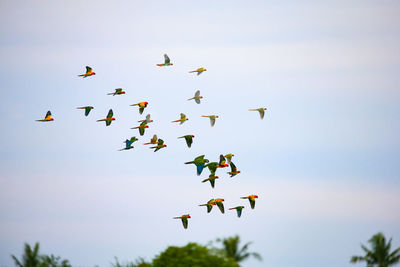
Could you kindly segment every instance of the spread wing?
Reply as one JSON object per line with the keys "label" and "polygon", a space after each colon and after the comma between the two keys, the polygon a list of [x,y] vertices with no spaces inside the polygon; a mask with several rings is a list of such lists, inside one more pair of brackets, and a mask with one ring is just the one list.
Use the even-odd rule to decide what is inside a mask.
{"label": "spread wing", "polygon": [[219,165],[225,165],[226,160],[224,156],[221,154],[220,156]]}
{"label": "spread wing", "polygon": [[85,107],[85,116],[88,116],[92,108],[93,107]]}
{"label": "spread wing", "polygon": [[170,59],[167,54],[164,54],[165,64],[169,64],[170,63]]}
{"label": "spread wing", "polygon": [[183,226],[186,230],[188,226],[188,218],[184,217],[182,217],[182,220]]}
{"label": "spread wing", "polygon": [[195,94],[195,97],[199,97],[200,95],[200,90],[197,90]]}
{"label": "spread wing", "polygon": [[107,118],[110,119],[113,117],[113,112],[111,108],[108,113]]}
{"label": "spread wing", "polygon": [[230,162],[231,172],[233,173],[237,171],[237,169],[234,163],[232,162]]}
{"label": "spread wing", "polygon": [[238,217],[240,218],[242,213],[242,208],[238,208],[236,209]]}
{"label": "spread wing", "polygon": [[255,206],[255,199],[249,198],[250,205],[253,210]]}
{"label": "spread wing", "polygon": [[193,140],[191,136],[190,135],[186,135],[185,138],[186,142],[188,147],[190,148],[193,142]]}
{"label": "spread wing", "polygon": [[139,113],[142,114],[144,110],[145,107],[140,107],[139,109]]}
{"label": "spread wing", "polygon": [[118,94],[122,92],[122,88],[117,88],[116,90],[115,88],[115,93]]}
{"label": "spread wing", "polygon": [[185,120],[186,119],[186,115],[182,113],[180,115],[181,120]]}
{"label": "spread wing", "polygon": [[165,142],[161,139],[158,139],[158,146],[162,146],[164,143]]}
{"label": "spread wing", "polygon": [[264,108],[263,110],[262,108],[258,110],[260,115],[260,118],[263,119],[265,114]]}
{"label": "spread wing", "polygon": [[45,119],[50,119],[51,117],[51,113],[49,110],[46,114]]}
{"label": "spread wing", "polygon": [[91,73],[92,72],[92,68],[88,66],[86,66],[86,73]]}
{"label": "spread wing", "polygon": [[217,202],[216,203],[222,214],[223,212],[224,214],[224,206],[222,202],[219,201]]}
{"label": "spread wing", "polygon": [[212,127],[215,125],[215,117],[210,117],[210,123]]}

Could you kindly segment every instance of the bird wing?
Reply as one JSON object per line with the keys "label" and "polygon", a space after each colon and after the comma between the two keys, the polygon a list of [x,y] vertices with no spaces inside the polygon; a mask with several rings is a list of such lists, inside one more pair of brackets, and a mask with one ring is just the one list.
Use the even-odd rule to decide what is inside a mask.
{"label": "bird wing", "polygon": [[220,156],[219,165],[225,165],[226,160],[224,156],[221,154]]}
{"label": "bird wing", "polygon": [[142,114],[144,110],[145,107],[139,107],[139,113]]}
{"label": "bird wing", "polygon": [[250,205],[253,210],[255,206],[255,199],[249,198]]}
{"label": "bird wing", "polygon": [[188,147],[190,148],[193,142],[193,140],[191,136],[190,135],[186,135],[185,137],[185,141],[186,141]]}
{"label": "bird wing", "polygon": [[212,127],[215,125],[215,117],[210,117],[210,123]]}
{"label": "bird wing", "polygon": [[165,142],[161,139],[158,139],[158,146],[162,146],[164,143]]}
{"label": "bird wing", "polygon": [[49,110],[46,114],[45,119],[50,119],[51,117],[51,113]]}
{"label": "bird wing", "polygon": [[211,204],[207,204],[207,213],[210,213],[212,209],[213,205]]}
{"label": "bird wing", "polygon": [[197,90],[195,93],[195,97],[199,97],[200,95],[200,90]]}
{"label": "bird wing", "polygon": [[92,68],[88,66],[86,66],[86,73],[91,73],[92,72]]}
{"label": "bird wing", "polygon": [[198,104],[200,104],[200,99],[196,98],[195,97],[195,102]]}
{"label": "bird wing", "polygon": [[116,90],[115,88],[115,93],[118,94],[122,92],[122,88],[117,88]]}
{"label": "bird wing", "polygon": [[88,116],[91,110],[91,107],[85,107],[85,116]]}
{"label": "bird wing", "polygon": [[148,114],[147,113],[146,118],[147,123],[149,123],[151,119],[150,118],[150,114]]}
{"label": "bird wing", "polygon": [[238,217],[240,218],[242,213],[242,208],[238,208],[236,209]]}
{"label": "bird wing", "polygon": [[216,202],[216,203],[222,214],[223,212],[224,214],[224,206],[222,202],[220,201]]}
{"label": "bird wing", "polygon": [[186,115],[182,113],[180,115],[180,119],[183,120],[187,119],[186,118]]}
{"label": "bird wing", "polygon": [[108,113],[107,118],[111,119],[113,115],[113,112],[111,108]]}
{"label": "bird wing", "polygon": [[210,183],[212,187],[213,189],[215,185],[215,179],[209,179]]}
{"label": "bird wing", "polygon": [[167,54],[164,54],[165,64],[169,64],[170,63],[170,59]]}
{"label": "bird wing", "polygon": [[186,217],[182,217],[182,220],[181,218],[183,225],[183,226],[186,230],[188,226],[188,218]]}
{"label": "bird wing", "polygon": [[196,165],[197,170],[197,174],[198,176],[201,175],[202,172],[204,168],[204,164],[199,164],[201,165]]}
{"label": "bird wing", "polygon": [[264,109],[260,108],[262,109],[259,109],[260,118],[263,119],[265,114],[265,113]]}
{"label": "bird wing", "polygon": [[232,162],[230,162],[231,172],[233,173],[237,171],[237,169],[234,163]]}

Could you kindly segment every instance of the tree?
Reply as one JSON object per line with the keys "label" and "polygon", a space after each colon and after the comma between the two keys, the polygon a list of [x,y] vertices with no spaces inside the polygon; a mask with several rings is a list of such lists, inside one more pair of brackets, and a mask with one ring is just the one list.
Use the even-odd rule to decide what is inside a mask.
{"label": "tree", "polygon": [[197,267],[208,267],[212,266],[225,267],[238,267],[240,266],[231,259],[227,257],[219,251],[210,249],[204,246],[199,245],[196,243],[189,243],[183,247],[170,246],[163,252],[154,258],[152,266],[155,267],[186,267],[190,266]]}
{"label": "tree", "polygon": [[255,252],[248,252],[248,248],[252,243],[253,242],[249,242],[245,244],[242,248],[239,248],[240,238],[237,234],[236,236],[222,239],[217,239],[217,242],[222,242],[223,246],[221,250],[225,253],[227,257],[232,258],[235,262],[239,263],[247,259],[251,256],[261,261],[263,259],[262,258],[259,253]]}
{"label": "tree", "polygon": [[151,263],[146,262],[142,257],[140,257],[133,262],[128,263],[124,264],[119,263],[119,261],[117,257],[113,257],[115,258],[115,263],[112,263],[112,267],[150,267],[152,266]]}
{"label": "tree", "polygon": [[39,243],[35,243],[35,245],[32,250],[30,245],[26,243],[25,242],[24,249],[24,253],[22,257],[22,262],[17,259],[16,256],[12,255],[12,258],[17,266],[20,267],[71,267],[71,266],[68,261],[69,260],[63,260],[60,262],[58,262],[62,259],[58,256],[57,257],[53,255],[47,256],[49,255],[39,255]]}
{"label": "tree", "polygon": [[368,242],[371,244],[371,250],[361,244],[362,249],[367,253],[363,256],[353,256],[350,261],[352,263],[362,262],[366,262],[368,267],[378,266],[379,267],[387,267],[395,264],[399,262],[400,258],[400,248],[398,248],[391,253],[390,252],[392,238],[386,243],[385,237],[382,233],[374,234]]}

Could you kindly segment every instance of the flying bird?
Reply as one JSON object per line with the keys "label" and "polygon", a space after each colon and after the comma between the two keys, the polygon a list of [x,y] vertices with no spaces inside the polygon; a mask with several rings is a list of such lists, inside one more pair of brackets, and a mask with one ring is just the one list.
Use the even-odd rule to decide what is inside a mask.
{"label": "flying bird", "polygon": [[224,213],[224,206],[222,202],[225,200],[221,198],[217,198],[219,199],[215,199],[215,201],[214,201],[216,205],[217,205],[221,212],[222,213]]}
{"label": "flying bird", "polygon": [[220,177],[213,175],[215,174],[211,174],[210,173],[209,178],[203,180],[202,183],[209,181],[211,185],[212,188],[214,188],[215,184],[215,179],[217,179]]}
{"label": "flying bird", "polygon": [[179,217],[175,217],[172,219],[181,219],[184,229],[187,229],[188,225],[188,218],[192,218],[191,217],[188,213],[187,215],[183,215]]}
{"label": "flying bird", "polygon": [[240,219],[242,212],[242,211],[244,207],[245,206],[236,206],[238,207],[230,208],[228,209],[231,210],[236,210],[237,211],[237,215]]}
{"label": "flying bird", "polygon": [[109,126],[114,119],[115,121],[115,118],[113,118],[113,113],[112,109],[110,109],[106,118],[105,119],[97,120],[97,122],[101,121],[105,121],[106,122],[106,126]]}
{"label": "flying bird", "polygon": [[148,123],[150,123],[154,121],[152,120],[151,120],[150,116],[152,115],[148,114],[147,113],[146,118],[145,120],[141,120],[137,122],[141,122],[146,121]]}
{"label": "flying bird", "polygon": [[46,114],[45,118],[41,120],[37,120],[35,121],[43,122],[47,122],[55,120],[51,117],[51,113],[49,110]]}
{"label": "flying bird", "polygon": [[96,74],[97,73],[93,72],[91,67],[87,66],[86,67],[86,73],[81,75],[77,75],[80,77],[87,78],[85,77],[91,76]]}
{"label": "flying bird", "polygon": [[167,54],[164,54],[164,63],[162,64],[158,64],[156,65],[161,67],[164,66],[171,66],[174,64],[170,62],[170,59]]}
{"label": "flying bird", "polygon": [[176,122],[180,122],[180,124],[182,124],[186,121],[188,120],[188,119],[185,114],[181,113],[180,115],[180,119],[173,121],[172,122],[172,123]]}
{"label": "flying bird", "polygon": [[162,139],[158,139],[158,141],[157,146],[151,147],[149,148],[151,149],[155,148],[154,152],[155,152],[161,149],[162,148],[166,147],[167,146]]}
{"label": "flying bird", "polygon": [[92,106],[85,106],[83,107],[77,107],[77,109],[84,109],[85,111],[85,116],[88,116],[91,110],[95,108]]}
{"label": "flying bird", "polygon": [[215,115],[206,115],[208,116],[203,115],[202,117],[208,117],[210,120],[211,127],[212,127],[216,124],[215,123],[216,118],[219,118],[219,116]]}
{"label": "flying bird", "polygon": [[205,204],[201,204],[198,206],[206,206],[207,208],[207,213],[210,213],[212,209],[213,206],[216,205],[215,201],[216,200],[212,199],[210,200],[206,203]]}
{"label": "flying bird", "polygon": [[220,157],[220,159],[217,167],[222,168],[227,167],[230,165],[226,164],[226,160],[224,156],[221,154]]}
{"label": "flying bird", "polygon": [[146,107],[147,107],[148,103],[149,102],[140,102],[138,103],[130,105],[133,106],[139,106],[139,112],[141,115]]}
{"label": "flying bird", "polygon": [[237,169],[234,163],[232,162],[230,163],[231,171],[226,173],[230,174],[228,175],[232,175],[229,177],[232,177],[240,173],[242,171],[237,170]]}
{"label": "flying bird", "polygon": [[187,164],[195,164],[197,169],[197,175],[199,176],[202,172],[205,166],[205,164],[209,162],[209,160],[204,158],[205,156],[206,155],[202,155],[197,157],[192,161],[186,162],[184,163]]}
{"label": "flying bird", "polygon": [[196,73],[197,71],[197,75],[199,75],[203,72],[208,70],[202,67],[195,70],[191,71],[188,72],[191,73]]}
{"label": "flying bird", "polygon": [[122,88],[118,88],[114,90],[116,91],[112,93],[108,93],[107,95],[114,95],[112,96],[118,95],[125,94],[125,90],[124,92]]}
{"label": "flying bird", "polygon": [[250,109],[248,110],[251,111],[258,111],[260,115],[260,119],[263,119],[265,114],[265,111],[268,109],[264,107],[265,108]]}
{"label": "flying bird", "polygon": [[178,137],[178,139],[180,138],[184,138],[188,147],[190,148],[193,142],[194,135],[183,135],[185,136]]}
{"label": "flying bird", "polygon": [[255,199],[259,197],[256,195],[250,195],[246,197],[241,197],[241,199],[248,199],[250,203],[251,208],[254,209],[255,205]]}
{"label": "flying bird", "polygon": [[141,136],[143,136],[145,132],[145,128],[146,128],[150,127],[148,126],[146,121],[143,121],[139,126],[131,128],[132,129],[138,129]]}
{"label": "flying bird", "polygon": [[158,143],[158,139],[156,134],[154,134],[152,138],[151,137],[150,142],[146,143],[144,143],[144,145],[153,144],[157,144]]}
{"label": "flying bird", "polygon": [[200,95],[200,90],[197,90],[194,97],[187,99],[189,100],[187,101],[192,100],[194,99],[197,104],[200,104],[200,99],[204,98],[201,96]]}
{"label": "flying bird", "polygon": [[230,154],[226,154],[225,157],[227,160],[228,165],[230,163],[232,158],[234,155],[235,154],[228,153]]}
{"label": "flying bird", "polygon": [[134,148],[132,145],[135,141],[137,141],[139,140],[135,137],[131,137],[130,139],[126,139],[124,142],[126,145],[126,147],[122,149],[118,150],[120,151],[127,150]]}
{"label": "flying bird", "polygon": [[211,174],[211,175],[215,175],[215,173],[219,165],[219,163],[217,162],[211,162],[207,164],[203,167],[207,167],[209,170]]}

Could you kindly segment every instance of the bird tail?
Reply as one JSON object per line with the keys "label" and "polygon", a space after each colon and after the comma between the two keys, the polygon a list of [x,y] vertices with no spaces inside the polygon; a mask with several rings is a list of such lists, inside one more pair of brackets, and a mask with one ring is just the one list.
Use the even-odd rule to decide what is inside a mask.
{"label": "bird tail", "polygon": [[236,208],[229,208],[229,210],[234,210]]}
{"label": "bird tail", "polygon": [[190,98],[186,100],[190,101],[188,100],[193,100],[195,98]]}
{"label": "bird tail", "polygon": [[193,70],[195,71],[189,71],[189,73],[194,73],[198,71]]}
{"label": "bird tail", "polygon": [[129,105],[132,106],[137,106],[139,104],[131,104],[133,105]]}
{"label": "bird tail", "polygon": [[181,121],[179,120],[174,120],[176,121],[172,121],[172,123]]}
{"label": "bird tail", "polygon": [[242,199],[247,199],[247,197],[239,197]]}
{"label": "bird tail", "polygon": [[160,66],[164,66],[164,64],[156,64],[156,65],[162,67]]}
{"label": "bird tail", "polygon": [[192,161],[188,161],[190,162],[186,162],[183,164],[194,164],[194,162]]}
{"label": "bird tail", "polygon": [[97,120],[97,122],[102,121],[106,121],[106,119],[100,119],[102,120]]}

